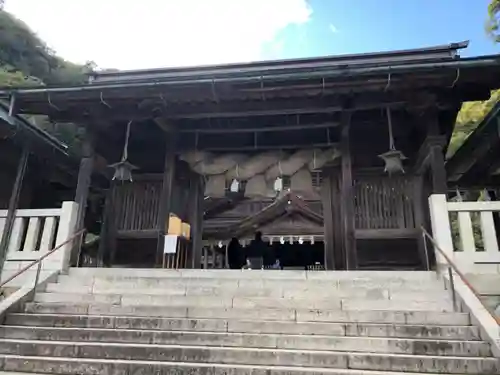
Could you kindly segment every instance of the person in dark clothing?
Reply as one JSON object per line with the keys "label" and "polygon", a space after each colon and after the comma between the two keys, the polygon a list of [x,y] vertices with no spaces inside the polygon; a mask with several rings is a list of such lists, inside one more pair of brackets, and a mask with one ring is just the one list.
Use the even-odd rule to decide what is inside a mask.
{"label": "person in dark clothing", "polygon": [[[259,230],[258,232],[256,232],[254,240],[252,240],[247,250],[246,255],[247,260],[253,258],[257,261],[256,267],[260,268],[259,264],[262,265],[264,260],[267,258],[267,254],[268,248],[267,244],[262,240],[262,234]],[[258,261],[256,260],[261,259]]]}
{"label": "person in dark clothing", "polygon": [[247,258],[263,258],[265,253],[266,245],[262,239],[262,233],[260,232],[255,232],[255,237],[251,242],[249,246],[246,254]]}
{"label": "person in dark clothing", "polygon": [[228,245],[228,261],[230,269],[240,269],[244,264],[243,250],[237,238],[233,237]]}

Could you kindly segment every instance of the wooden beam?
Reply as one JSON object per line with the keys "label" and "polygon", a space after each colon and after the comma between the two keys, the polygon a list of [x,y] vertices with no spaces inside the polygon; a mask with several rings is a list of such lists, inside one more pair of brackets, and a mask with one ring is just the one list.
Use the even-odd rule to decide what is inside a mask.
{"label": "wooden beam", "polygon": [[[330,147],[336,147],[339,145],[335,142],[332,143],[324,142],[322,143],[313,143],[293,144],[289,144],[283,143],[275,145],[268,145],[246,146],[231,145],[216,147],[203,147],[203,151],[225,152],[232,151],[251,151],[260,150],[258,151],[267,150],[293,150],[299,148],[312,148],[319,147],[323,148]],[[186,150],[191,150],[194,148],[194,144],[193,147],[185,147]],[[286,142],[286,139],[283,139],[283,142]]]}
{"label": "wooden beam", "polygon": [[408,238],[416,238],[419,233],[419,229],[406,228],[401,229],[359,229],[355,230],[355,237],[358,239],[385,239]]}
{"label": "wooden beam", "polygon": [[[90,118],[98,117],[106,121],[148,120],[160,117],[167,119],[194,119],[260,116],[342,112],[346,111],[344,104],[347,98],[352,103],[348,110],[357,111],[391,107],[401,107],[407,105],[415,96],[415,92],[409,92],[394,94],[388,93],[373,92],[356,94],[353,98],[352,94],[338,95],[316,96],[308,98],[300,98],[292,99],[288,98],[270,99],[265,101],[259,100],[252,100],[226,101],[218,103],[211,101],[206,101],[196,105],[190,104],[172,104],[166,114],[153,108],[140,110],[134,105],[126,105],[118,108],[108,109],[98,106],[87,109],[89,115],[84,115],[79,118],[75,116],[75,110],[71,107],[64,111],[52,112],[51,116],[60,121],[88,122]],[[82,113],[81,108],[77,113]]]}
{"label": "wooden beam", "polygon": [[341,152],[341,174],[342,178],[341,187],[341,207],[344,236],[344,244],[346,251],[346,270],[357,269],[357,254],[355,234],[354,215],[354,196],[353,189],[352,166],[350,147],[350,140],[351,112],[344,112],[342,115],[342,124],[340,148]]}
{"label": "wooden beam", "polygon": [[19,200],[26,171],[29,158],[30,150],[29,146],[26,142],[23,146],[18,164],[16,176],[9,201],[7,215],[3,229],[3,234],[0,243],[0,279],[3,272],[11,236],[13,226],[15,219],[15,214],[18,207]]}
{"label": "wooden beam", "polygon": [[[330,97],[318,97],[296,100],[284,99],[264,101],[246,101],[235,103],[202,104],[194,108],[190,106],[187,108],[171,109],[169,112],[169,118],[175,119],[184,118],[189,119],[243,117],[252,116],[288,115],[314,113],[328,113],[345,111],[344,103],[347,97],[341,95]],[[406,102],[399,97],[378,95],[368,95],[364,94],[355,99],[351,100],[353,107],[349,110],[357,111],[361,110],[374,109],[389,105],[393,107],[403,106]]]}
{"label": "wooden beam", "polygon": [[222,134],[230,132],[233,133],[245,133],[252,132],[250,133],[272,132],[287,131],[302,130],[321,129],[339,126],[339,122],[326,122],[324,123],[316,123],[304,124],[273,126],[258,127],[240,128],[235,128],[231,127],[215,129],[213,128],[208,128],[182,129],[178,131],[181,133],[193,133],[216,134]]}
{"label": "wooden beam", "polygon": [[161,266],[163,257],[164,237],[167,232],[168,234],[169,217],[171,208],[171,200],[175,176],[176,160],[175,154],[176,136],[176,132],[171,132],[167,134],[163,177],[162,182],[162,188],[159,205],[157,223],[158,237],[156,259],[156,265]]}

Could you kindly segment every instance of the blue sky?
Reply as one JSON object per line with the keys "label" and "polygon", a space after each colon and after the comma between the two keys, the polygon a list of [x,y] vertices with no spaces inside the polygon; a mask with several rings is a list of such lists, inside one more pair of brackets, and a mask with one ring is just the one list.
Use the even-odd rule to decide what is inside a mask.
{"label": "blue sky", "polygon": [[[309,3],[313,11],[309,22],[300,25],[292,24],[279,32],[276,39],[281,42],[280,53],[282,58],[358,53],[415,48],[470,40],[470,47],[460,53],[464,56],[473,56],[500,53],[500,45],[495,45],[485,32],[484,28],[489,0],[310,0]],[[270,44],[266,45],[266,54],[271,58],[276,57]]]}
{"label": "blue sky", "polygon": [[494,45],[484,31],[488,0],[209,0],[85,0],[6,0],[6,9],[24,21],[62,57],[78,63],[94,60],[100,68],[129,69],[255,61],[265,59],[276,59],[371,52],[413,48],[470,40],[470,47],[461,53],[464,57],[500,53],[500,45]]}

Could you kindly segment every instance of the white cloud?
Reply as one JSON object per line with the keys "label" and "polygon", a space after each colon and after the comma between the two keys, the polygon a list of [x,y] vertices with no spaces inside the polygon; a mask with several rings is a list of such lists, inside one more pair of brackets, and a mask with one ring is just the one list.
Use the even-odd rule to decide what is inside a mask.
{"label": "white cloud", "polygon": [[81,63],[93,59],[99,67],[127,69],[253,61],[261,58],[263,44],[272,42],[280,31],[292,24],[300,25],[309,21],[312,11],[305,0],[88,0],[84,1],[68,0],[6,0],[6,9],[25,22],[60,55],[69,60]]}
{"label": "white cloud", "polygon": [[338,31],[337,27],[334,25],[330,23],[329,26],[330,31],[333,33],[337,33]]}

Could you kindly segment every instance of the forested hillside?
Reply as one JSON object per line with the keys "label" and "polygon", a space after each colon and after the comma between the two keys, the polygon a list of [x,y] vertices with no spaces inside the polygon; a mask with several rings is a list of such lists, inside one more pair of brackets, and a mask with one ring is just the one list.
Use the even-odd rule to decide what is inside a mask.
{"label": "forested hillside", "polygon": [[[0,87],[32,85],[80,84],[85,82],[86,78],[85,73],[88,67],[71,63],[58,56],[52,51],[47,46],[36,34],[31,31],[27,25],[7,12],[0,10]],[[71,124],[56,124],[51,122],[43,116],[30,117],[29,120],[57,137],[70,146],[74,152],[78,154],[78,146],[77,127]]]}
{"label": "forested hillside", "polygon": [[[0,87],[10,86],[31,85],[77,84],[85,82],[85,73],[94,65],[90,62],[85,65],[73,64],[56,55],[37,35],[32,32],[26,24],[1,9],[2,0],[0,0]],[[485,102],[475,102],[465,103],[457,119],[456,128],[451,140],[448,155],[452,154],[475,128],[478,123],[500,98],[500,90],[493,93],[491,99]],[[59,125],[52,123],[42,117],[37,117],[36,124],[53,134],[72,146],[78,146],[76,128],[70,124]],[[498,34],[498,11],[500,7],[500,0],[492,0],[492,5],[485,12],[488,16],[487,30],[496,40],[500,41]]]}
{"label": "forested hillside", "polygon": [[0,84],[4,86],[44,84],[83,83],[85,79],[84,71],[85,67],[68,62],[58,56],[48,48],[46,44],[28,28],[28,26],[5,11],[0,11]]}

